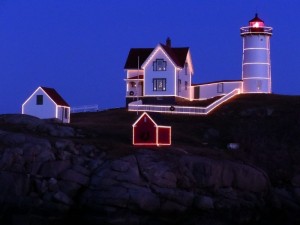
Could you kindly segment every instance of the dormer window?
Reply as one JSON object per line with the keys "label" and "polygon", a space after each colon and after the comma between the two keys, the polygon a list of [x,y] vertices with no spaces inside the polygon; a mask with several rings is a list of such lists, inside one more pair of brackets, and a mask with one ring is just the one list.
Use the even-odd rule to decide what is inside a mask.
{"label": "dormer window", "polygon": [[153,62],[153,71],[166,71],[167,62],[162,59],[155,59],[157,60]]}

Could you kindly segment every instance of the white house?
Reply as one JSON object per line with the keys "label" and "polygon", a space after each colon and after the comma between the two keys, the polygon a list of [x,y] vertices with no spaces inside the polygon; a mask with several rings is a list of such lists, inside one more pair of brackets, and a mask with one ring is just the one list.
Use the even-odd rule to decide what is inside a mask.
{"label": "white house", "polygon": [[[215,81],[208,83],[196,84],[192,84],[192,77],[194,72],[191,54],[188,47],[175,48],[171,46],[171,40],[168,38],[165,45],[160,43],[154,48],[132,48],[129,53],[125,64],[126,78],[126,105],[132,105],[132,110],[147,111],[172,111],[172,113],[193,112],[198,109],[193,108],[175,107],[173,105],[180,105],[183,100],[196,101],[212,98],[219,96],[224,99],[218,101],[218,106],[238,93],[271,93],[271,71],[270,48],[270,38],[272,35],[272,28],[265,26],[264,21],[259,18],[256,13],[254,18],[250,20],[248,26],[240,28],[241,34],[243,40],[242,73],[241,80],[227,80]],[[205,110],[200,110],[200,114],[205,112]]]}
{"label": "white house", "polygon": [[191,83],[193,72],[193,65],[190,51],[188,47],[175,48],[171,46],[171,40],[168,38],[165,45],[163,44],[159,44],[154,48],[132,48],[129,53],[128,57],[125,64],[126,76],[126,102],[127,104],[138,99],[143,101],[144,103],[159,104],[172,104],[176,102],[177,98],[182,98],[190,100],[194,96],[191,92]]}
{"label": "white house", "polygon": [[45,119],[55,118],[65,123],[70,123],[70,107],[68,103],[57,93],[55,89],[46,87],[38,87],[33,93],[22,105],[22,114],[26,114],[38,117],[38,118]]}

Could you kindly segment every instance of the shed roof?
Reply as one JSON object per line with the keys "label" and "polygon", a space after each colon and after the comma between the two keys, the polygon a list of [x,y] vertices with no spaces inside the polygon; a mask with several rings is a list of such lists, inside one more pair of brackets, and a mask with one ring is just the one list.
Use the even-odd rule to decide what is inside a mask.
{"label": "shed roof", "polygon": [[55,89],[47,87],[41,87],[41,89],[43,89],[46,93],[57,105],[70,107],[68,103],[61,97]]}

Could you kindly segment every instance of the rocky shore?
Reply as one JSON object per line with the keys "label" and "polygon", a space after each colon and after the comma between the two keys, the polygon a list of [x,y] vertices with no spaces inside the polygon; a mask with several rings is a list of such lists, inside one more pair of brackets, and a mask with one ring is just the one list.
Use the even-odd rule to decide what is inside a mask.
{"label": "rocky shore", "polygon": [[6,225],[75,224],[180,224],[218,224],[222,225],[237,224],[300,224],[300,173],[294,173],[289,185],[273,185],[267,172],[256,165],[236,160],[192,154],[186,151],[147,149],[143,148],[137,149],[130,154],[118,157],[108,157],[107,152],[92,143],[85,142],[86,133],[78,128],[57,123],[53,121],[46,121],[24,115],[0,115],[0,224]]}

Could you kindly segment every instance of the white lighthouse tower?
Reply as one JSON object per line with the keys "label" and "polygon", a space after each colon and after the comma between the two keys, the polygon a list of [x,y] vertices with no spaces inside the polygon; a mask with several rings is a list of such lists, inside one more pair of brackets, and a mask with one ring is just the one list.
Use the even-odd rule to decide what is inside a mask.
{"label": "white lighthouse tower", "polygon": [[270,49],[270,38],[272,35],[272,27],[266,27],[263,20],[260,19],[256,13],[255,18],[249,21],[249,26],[241,28],[241,35],[243,39],[243,54],[242,67],[243,93],[271,93],[271,72]]}

